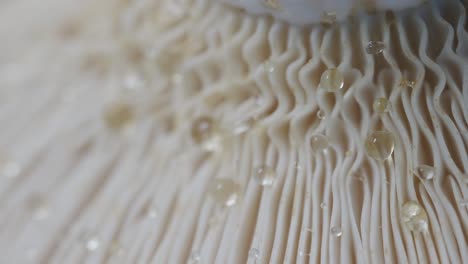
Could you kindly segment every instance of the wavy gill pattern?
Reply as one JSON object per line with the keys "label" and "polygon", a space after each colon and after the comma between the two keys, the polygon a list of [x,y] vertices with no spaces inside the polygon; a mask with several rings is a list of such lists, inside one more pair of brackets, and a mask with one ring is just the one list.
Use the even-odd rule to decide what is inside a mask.
{"label": "wavy gill pattern", "polygon": [[[468,229],[468,39],[466,5],[457,0],[446,1],[438,7],[427,4],[416,10],[351,19],[340,25],[296,28],[267,17],[253,17],[208,0],[178,1],[120,1],[84,3],[68,20],[58,17],[20,30],[17,47],[14,41],[0,44],[0,143],[2,155],[21,165],[21,172],[14,178],[0,177],[0,263],[195,263],[197,254],[203,263],[468,263],[467,239]],[[190,139],[191,120],[206,113],[216,119],[224,133],[222,151],[210,154],[202,151]],[[129,130],[117,135],[103,123],[103,112],[111,101],[125,99],[134,107],[136,118]],[[232,178],[242,186],[242,198],[237,205],[222,211],[208,195],[208,185],[216,178]],[[363,142],[370,132],[383,129],[390,131],[396,139],[394,155],[386,162],[377,162],[366,155]],[[412,234],[400,221],[400,207],[407,200],[417,200],[428,213],[429,229],[426,234]],[[335,94],[325,93],[317,88],[323,71],[335,67],[344,73],[345,89]],[[254,170],[261,165],[271,166],[278,177],[272,188],[262,188],[254,179]],[[309,144],[311,137],[318,134],[327,135],[331,145],[325,152],[313,153]],[[421,181],[412,174],[421,163],[435,167],[434,180]],[[392,106],[391,112],[381,115],[374,112],[372,104],[377,97],[387,97]],[[381,40],[387,45],[382,55],[370,56],[364,49],[370,40]],[[251,124],[246,133],[236,135],[232,133],[242,121]],[[6,13],[21,9],[23,2],[4,4]],[[401,78],[416,82],[414,87],[400,87]],[[342,237],[332,236],[330,229],[341,227]],[[44,207],[48,214],[38,219],[37,210]],[[258,259],[248,252],[252,249],[258,250]],[[0,26],[0,33],[7,34],[9,29]],[[327,117],[317,118],[319,110]],[[3,22],[13,18],[5,15]]]}

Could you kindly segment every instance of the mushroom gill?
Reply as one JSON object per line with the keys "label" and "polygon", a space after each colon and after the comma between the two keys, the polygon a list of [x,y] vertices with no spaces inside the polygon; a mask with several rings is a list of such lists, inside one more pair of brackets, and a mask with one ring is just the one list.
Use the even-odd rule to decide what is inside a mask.
{"label": "mushroom gill", "polygon": [[468,263],[468,30],[465,2],[453,0],[424,4],[411,10],[363,15],[327,25],[297,27],[267,16],[255,16],[212,0],[30,1],[0,1],[0,35],[9,37],[0,43],[0,212],[0,263],[385,263]]}

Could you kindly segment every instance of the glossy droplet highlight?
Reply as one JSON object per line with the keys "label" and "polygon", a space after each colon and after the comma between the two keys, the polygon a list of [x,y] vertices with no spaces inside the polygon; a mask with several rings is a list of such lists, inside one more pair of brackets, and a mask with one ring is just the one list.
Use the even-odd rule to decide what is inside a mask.
{"label": "glossy droplet highlight", "polygon": [[320,205],[320,208],[325,209],[327,208],[327,204],[324,202],[323,201]]}
{"label": "glossy droplet highlight", "polygon": [[271,60],[267,60],[267,61],[263,63],[263,70],[267,73],[273,73],[275,70],[275,65]]}
{"label": "glossy droplet highlight", "polygon": [[193,121],[191,129],[191,136],[194,142],[199,145],[204,149],[208,151],[214,151],[219,150],[221,143],[221,136],[216,122],[211,117],[205,116],[201,116]]}
{"label": "glossy droplet highlight", "polygon": [[371,41],[367,44],[366,48],[366,52],[371,55],[376,55],[380,54],[384,51],[385,47],[385,43],[384,43],[381,41]]}
{"label": "glossy droplet highlight", "polygon": [[324,111],[320,109],[317,111],[317,115],[318,119],[323,120],[326,118],[326,115]]}
{"label": "glossy droplet highlight", "polygon": [[385,113],[390,111],[391,107],[391,103],[385,98],[381,97],[374,100],[373,107],[374,111],[380,114]]}
{"label": "glossy droplet highlight", "polygon": [[121,130],[129,126],[131,122],[135,119],[135,113],[133,108],[130,104],[123,102],[113,102],[104,112],[104,120],[107,127],[112,130],[117,131]]}
{"label": "glossy droplet highlight", "polygon": [[271,187],[274,183],[276,176],[276,174],[272,167],[266,166],[261,166],[255,169],[254,179],[262,186],[265,187]]}
{"label": "glossy droplet highlight", "polygon": [[428,230],[428,218],[426,213],[424,209],[418,202],[414,201],[408,201],[401,206],[400,213],[401,221],[410,231],[419,233],[420,232],[424,232]]}
{"label": "glossy droplet highlight", "polygon": [[95,251],[99,248],[100,244],[100,241],[98,237],[94,236],[91,236],[86,242],[86,249],[89,251]]}
{"label": "glossy droplet highlight", "polygon": [[336,12],[326,12],[322,15],[321,22],[321,23],[328,26],[333,25],[337,22],[337,16]]}
{"label": "glossy droplet highlight", "polygon": [[249,258],[255,259],[259,259],[260,257],[260,252],[259,250],[255,248],[251,248],[249,251],[248,256],[249,254]]}
{"label": "glossy droplet highlight", "polygon": [[367,138],[365,142],[365,148],[369,156],[377,160],[382,161],[388,159],[392,155],[394,148],[394,138],[392,134],[387,131],[383,130],[381,131],[377,131],[370,134]]}
{"label": "glossy droplet highlight", "polygon": [[141,217],[144,219],[156,219],[158,216],[158,209],[155,207],[151,205],[143,209],[141,213]]}
{"label": "glossy droplet highlight", "polygon": [[319,86],[319,88],[324,90],[328,92],[336,92],[343,88],[344,86],[344,78],[342,74],[338,69],[333,68],[327,70],[322,74]]}
{"label": "glossy droplet highlight", "polygon": [[339,227],[334,226],[334,228],[333,226],[330,230],[331,235],[335,236],[336,237],[341,237],[342,235],[342,229]]}
{"label": "glossy droplet highlight", "polygon": [[426,165],[420,165],[415,169],[415,173],[417,177],[418,177],[422,180],[429,180],[433,179],[435,174],[435,170],[433,167]]}
{"label": "glossy droplet highlight", "polygon": [[190,257],[190,263],[199,263],[201,261],[201,257],[199,252],[193,252]]}
{"label": "glossy droplet highlight", "polygon": [[218,203],[224,206],[229,207],[234,206],[238,201],[240,197],[241,191],[241,186],[233,180],[229,179],[222,178],[213,179],[208,188],[208,191],[211,197]]}
{"label": "glossy droplet highlight", "polygon": [[323,151],[329,147],[329,141],[327,137],[323,135],[319,134],[315,135],[314,134],[311,138],[310,145],[313,152],[318,153]]}
{"label": "glossy droplet highlight", "polygon": [[416,84],[416,82],[414,81],[407,80],[406,78],[402,78],[399,85],[402,88],[415,88]]}

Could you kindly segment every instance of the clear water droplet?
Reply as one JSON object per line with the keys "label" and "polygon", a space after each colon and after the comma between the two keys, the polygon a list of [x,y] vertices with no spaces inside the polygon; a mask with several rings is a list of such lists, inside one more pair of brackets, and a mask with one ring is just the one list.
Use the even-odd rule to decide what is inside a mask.
{"label": "clear water droplet", "polygon": [[326,12],[322,15],[321,22],[321,23],[328,26],[333,25],[337,22],[337,16],[336,12]]}
{"label": "clear water droplet", "polygon": [[263,68],[266,73],[274,73],[275,69],[275,65],[271,60],[267,60],[263,65]]}
{"label": "clear water droplet", "polygon": [[317,111],[317,116],[320,120],[324,120],[326,117],[326,115],[324,111],[320,109]]}
{"label": "clear water droplet", "polygon": [[261,166],[255,169],[254,179],[262,186],[265,187],[269,187],[273,186],[274,182],[275,182],[276,174],[273,168],[269,167],[271,166]]}
{"label": "clear water droplet", "polygon": [[402,78],[400,81],[399,87],[400,86],[402,88],[413,88],[411,89],[415,88],[416,84],[416,82],[414,81],[407,80],[406,78]]}
{"label": "clear water droplet", "polygon": [[91,236],[86,242],[86,249],[89,251],[95,251],[99,248],[100,244],[100,241],[98,237],[94,236]]}
{"label": "clear water droplet", "polygon": [[221,135],[217,124],[213,118],[206,116],[201,116],[194,120],[192,124],[191,131],[191,136],[194,142],[199,145],[204,149],[208,151],[216,151],[220,149],[221,145]]}
{"label": "clear water droplet", "polygon": [[148,206],[150,207],[146,208],[145,215],[146,218],[151,219],[156,219],[158,215],[158,210],[157,208],[153,206]]}
{"label": "clear water droplet", "polygon": [[328,92],[336,92],[344,87],[344,79],[343,75],[338,69],[334,68],[326,70],[322,75],[321,78],[319,85],[319,88],[324,90]]}
{"label": "clear water droplet", "polygon": [[429,180],[433,179],[435,174],[435,170],[433,167],[426,165],[421,165],[417,167],[415,171],[416,176],[420,178],[422,180]]}
{"label": "clear water droplet", "polygon": [[410,231],[415,232],[424,232],[428,230],[428,218],[426,213],[424,209],[418,202],[414,201],[408,201],[401,206],[400,212],[400,216],[403,223]]}
{"label": "clear water droplet", "polygon": [[371,55],[376,55],[380,54],[384,51],[385,47],[385,43],[384,43],[381,41],[371,41],[367,44],[366,48],[366,52]]}
{"label": "clear water droplet", "polygon": [[327,208],[327,204],[324,202],[323,201],[320,205],[320,208],[325,209]]}
{"label": "clear water droplet", "polygon": [[328,148],[330,144],[328,139],[329,138],[325,136],[320,134],[316,134],[318,135],[313,135],[311,138],[310,145],[313,152],[318,153],[323,151]]}
{"label": "clear water droplet", "polygon": [[395,143],[394,142],[394,137],[390,132],[382,130],[383,131],[376,131],[370,134],[367,138],[365,142],[365,147],[368,155],[374,159],[382,161],[388,159],[392,155],[394,148]]}
{"label": "clear water droplet", "polygon": [[135,118],[136,115],[132,106],[125,102],[114,102],[107,107],[104,111],[103,117],[106,125],[109,129],[116,131],[120,131],[125,128],[129,126]]}
{"label": "clear water droplet", "polygon": [[260,252],[259,250],[255,248],[251,248],[249,251],[248,256],[249,254],[249,258],[258,259],[260,258]]}
{"label": "clear water droplet", "polygon": [[374,100],[373,107],[374,111],[380,114],[388,112],[391,110],[391,103],[385,98],[381,97]]}
{"label": "clear water droplet", "polygon": [[201,256],[199,252],[193,252],[190,257],[190,263],[199,263],[201,260]]}
{"label": "clear water droplet", "polygon": [[233,180],[229,179],[222,178],[218,178],[212,180],[208,187],[208,191],[212,198],[218,203],[228,207],[234,206],[240,198],[241,192],[241,186]]}
{"label": "clear water droplet", "polygon": [[334,227],[331,228],[330,231],[331,234],[336,237],[341,237],[342,235],[342,229],[339,227],[334,226]]}

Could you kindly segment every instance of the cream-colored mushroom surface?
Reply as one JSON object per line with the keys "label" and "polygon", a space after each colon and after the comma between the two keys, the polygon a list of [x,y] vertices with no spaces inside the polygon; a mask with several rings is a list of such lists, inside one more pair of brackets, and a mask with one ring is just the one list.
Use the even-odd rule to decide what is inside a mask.
{"label": "cream-colored mushroom surface", "polygon": [[468,263],[468,41],[466,1],[448,0],[438,4],[427,3],[408,11],[388,12],[300,28],[266,16],[255,16],[212,0],[143,0],[123,1],[20,0],[0,2],[0,154],[0,263],[368,263]]}

